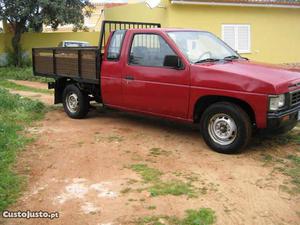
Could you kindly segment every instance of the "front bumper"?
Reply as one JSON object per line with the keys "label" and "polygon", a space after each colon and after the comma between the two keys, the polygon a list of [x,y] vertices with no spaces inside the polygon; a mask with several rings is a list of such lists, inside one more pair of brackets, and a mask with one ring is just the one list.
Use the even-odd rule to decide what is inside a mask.
{"label": "front bumper", "polygon": [[298,119],[298,114],[300,110],[300,105],[291,109],[286,110],[277,112],[268,113],[267,118],[267,126],[266,131],[269,133],[283,133],[288,131],[292,129],[297,125]]}

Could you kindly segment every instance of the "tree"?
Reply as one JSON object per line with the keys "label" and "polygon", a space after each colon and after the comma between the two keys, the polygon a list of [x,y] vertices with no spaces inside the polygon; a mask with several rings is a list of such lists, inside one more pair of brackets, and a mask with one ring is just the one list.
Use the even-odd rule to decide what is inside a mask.
{"label": "tree", "polygon": [[90,16],[92,7],[88,0],[82,1],[84,0],[0,0],[0,21],[4,20],[8,21],[13,32],[13,37],[11,41],[15,59],[15,66],[21,66],[21,49],[20,42],[22,34],[28,30],[32,30],[36,32],[42,31],[43,24],[51,26],[53,30],[57,29],[58,25],[74,24],[74,27],[81,27],[84,22],[84,16]]}

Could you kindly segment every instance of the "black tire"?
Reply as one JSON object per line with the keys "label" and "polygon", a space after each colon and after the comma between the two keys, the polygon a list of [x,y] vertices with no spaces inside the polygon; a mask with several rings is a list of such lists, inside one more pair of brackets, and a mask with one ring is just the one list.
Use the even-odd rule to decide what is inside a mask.
{"label": "black tire", "polygon": [[[67,86],[64,90],[63,95],[63,103],[64,109],[67,114],[70,118],[76,119],[80,119],[85,118],[89,110],[89,99],[88,94],[82,91],[75,85],[72,84]],[[77,101],[72,101],[75,98],[77,99]],[[70,102],[74,103],[72,104]],[[73,106],[75,107],[70,107]],[[71,96],[71,100],[70,99]]]}
{"label": "black tire", "polygon": [[[208,146],[217,152],[227,154],[231,154],[240,152],[249,142],[252,135],[252,128],[250,120],[248,115],[242,108],[235,104],[227,102],[219,102],[213,104],[207,108],[201,116],[200,125],[201,130],[204,140]],[[223,140],[220,134],[224,135],[224,132],[231,135],[223,142]],[[228,129],[228,127],[233,129]]]}

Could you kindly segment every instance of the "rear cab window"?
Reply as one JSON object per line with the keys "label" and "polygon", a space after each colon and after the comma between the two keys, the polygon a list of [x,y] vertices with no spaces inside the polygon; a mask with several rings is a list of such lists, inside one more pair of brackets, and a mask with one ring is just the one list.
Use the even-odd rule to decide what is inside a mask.
{"label": "rear cab window", "polygon": [[122,47],[123,41],[125,36],[126,30],[117,30],[116,32],[115,30],[110,41],[107,54],[107,60],[112,61],[117,61],[119,60]]}

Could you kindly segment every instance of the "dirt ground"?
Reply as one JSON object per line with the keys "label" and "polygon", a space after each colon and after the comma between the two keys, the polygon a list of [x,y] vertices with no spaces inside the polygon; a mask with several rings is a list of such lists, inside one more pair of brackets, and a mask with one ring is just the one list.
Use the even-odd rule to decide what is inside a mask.
{"label": "dirt ground", "polygon": [[[32,127],[28,129],[28,133],[36,137],[36,141],[20,154],[17,168],[20,173],[28,176],[28,186],[16,204],[12,206],[9,210],[29,210],[58,211],[60,215],[59,219],[50,220],[46,219],[17,220],[5,219],[0,220],[5,225],[23,225],[48,224],[81,225],[85,224],[94,225],[131,224],[135,218],[152,215],[170,215],[183,216],[186,209],[211,208],[216,212],[217,220],[216,224],[223,225],[258,225],[262,224],[287,225],[295,225],[300,224],[300,200],[299,195],[290,195],[280,189],[280,185],[287,180],[286,176],[274,171],[274,166],[266,166],[261,155],[267,153],[280,155],[287,152],[297,154],[295,146],[275,147],[270,148],[259,143],[253,144],[243,153],[238,155],[224,155],[213,152],[204,143],[197,127],[158,119],[98,108],[91,111],[87,119],[75,120],[68,118],[61,107],[47,113],[46,118]],[[141,180],[140,175],[130,169],[130,165],[144,163],[150,167],[158,169],[164,173],[164,177],[171,177],[175,174],[193,175],[206,190],[198,198],[189,198],[185,196],[150,196],[149,192],[142,189],[145,185]],[[32,93],[35,97],[48,104],[52,102],[52,95]],[[163,149],[166,154],[151,155],[150,150],[154,148]],[[123,191],[130,188],[137,191]],[[26,96],[32,97],[27,92]]]}

